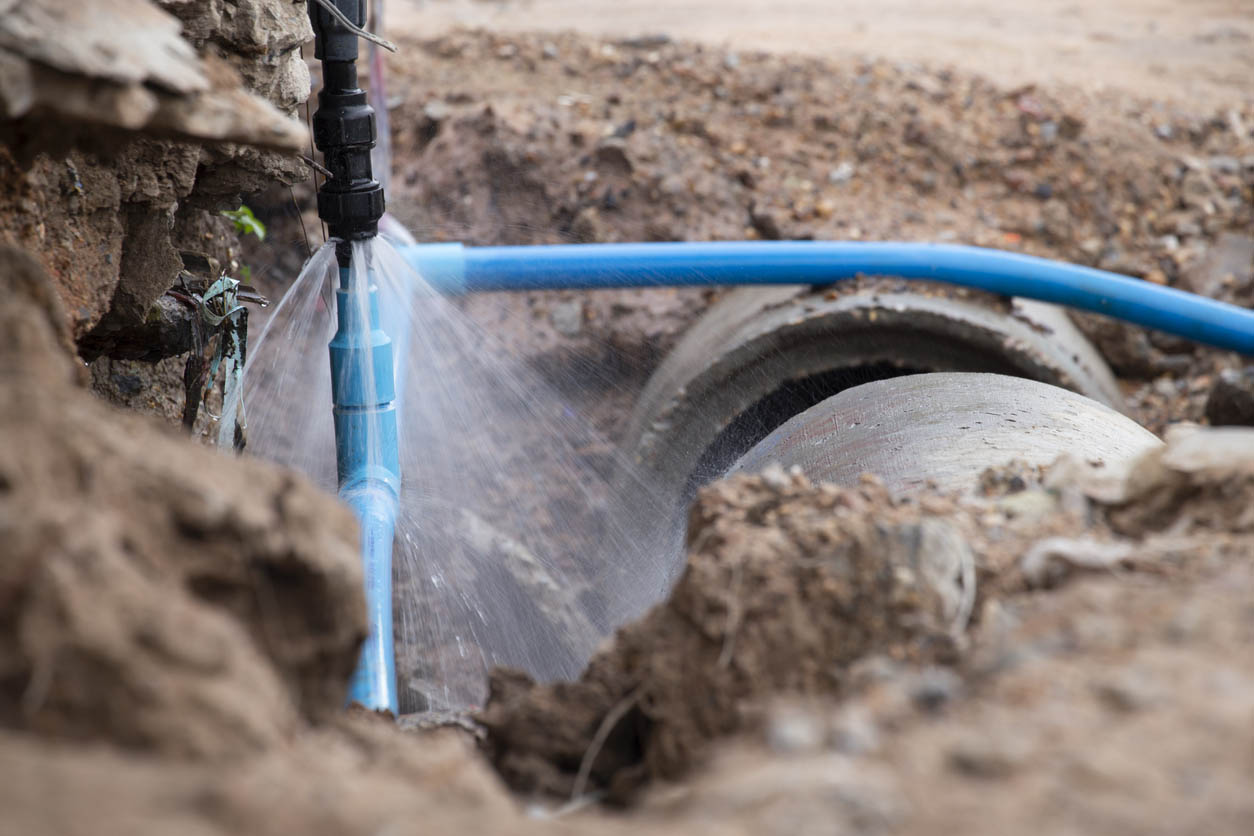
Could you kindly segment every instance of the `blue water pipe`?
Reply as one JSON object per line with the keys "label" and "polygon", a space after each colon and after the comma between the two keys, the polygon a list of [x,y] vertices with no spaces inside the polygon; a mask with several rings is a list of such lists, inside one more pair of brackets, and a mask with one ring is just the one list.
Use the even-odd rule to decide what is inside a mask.
{"label": "blue water pipe", "polygon": [[1254,312],[1187,292],[1096,269],[1009,252],[963,245],[880,242],[769,242],[647,243],[477,247],[443,243],[401,247],[402,254],[424,279],[443,293],[678,286],[826,284],[863,275],[934,281],[1049,302],[1098,313],[1216,347],[1254,356]]}
{"label": "blue water pipe", "polygon": [[[1079,308],[1245,354],[1254,354],[1254,313],[1202,297],[1099,270],[1012,253],[959,245],[847,242],[714,242],[492,247],[432,244],[401,247],[403,255],[432,286],[447,294],[503,290],[584,289],[669,286],[828,284],[864,274],[943,282]],[[354,281],[370,282],[368,265],[353,265],[353,242],[375,237],[384,208],[383,186],[373,179],[370,152],[378,135],[374,113],[357,81],[358,35],[367,18],[365,0],[333,0],[334,12],[321,2],[307,6],[316,41],[315,57],[323,62],[323,85],[313,123],[314,140],[331,172],[318,191],[318,211],[335,241],[341,279],[336,294],[338,327],[330,349],[340,495],[360,519],[369,633],[350,685],[349,700],[374,709],[398,710],[392,635],[391,560],[400,484],[394,347],[380,326],[378,289],[355,287]]]}
{"label": "blue water pipe", "polygon": [[[452,295],[472,292],[730,285],[827,284],[861,275],[880,275],[948,283],[1080,308],[1241,353],[1254,355],[1254,312],[1195,295],[1100,270],[1018,254],[967,246],[902,243],[836,242],[721,242],[482,247],[466,247],[460,244],[402,245],[401,254],[435,290]],[[364,293],[353,286],[354,276],[369,278],[367,269],[341,269],[337,299],[338,330],[330,346],[340,495],[361,520],[369,635],[350,686],[350,700],[372,708],[397,709],[391,606],[391,557],[400,481],[393,344],[380,327],[378,291],[372,286]]]}
{"label": "blue water pipe", "polygon": [[336,297],[337,330],[329,345],[339,496],[353,511],[360,522],[368,633],[349,687],[349,700],[373,709],[398,710],[392,628],[392,550],[400,484],[399,446],[392,342],[379,326],[378,288],[356,288],[354,281],[370,281],[366,269],[341,268]]}

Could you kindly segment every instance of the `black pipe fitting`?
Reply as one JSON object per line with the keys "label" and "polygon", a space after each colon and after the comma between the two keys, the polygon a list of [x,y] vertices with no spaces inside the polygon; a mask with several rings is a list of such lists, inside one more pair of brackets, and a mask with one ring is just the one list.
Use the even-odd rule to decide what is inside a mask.
{"label": "black pipe fitting", "polygon": [[[318,97],[319,106],[313,117],[313,136],[315,144],[323,153],[325,167],[331,172],[317,194],[318,214],[327,225],[331,236],[338,239],[337,258],[341,267],[348,267],[351,261],[351,241],[377,236],[379,220],[385,211],[383,187],[372,177],[371,152],[376,140],[375,115],[357,81],[358,35],[313,0],[307,0],[310,18],[315,35],[315,57],[322,61],[323,84]],[[365,26],[366,0],[331,0],[358,27]]]}

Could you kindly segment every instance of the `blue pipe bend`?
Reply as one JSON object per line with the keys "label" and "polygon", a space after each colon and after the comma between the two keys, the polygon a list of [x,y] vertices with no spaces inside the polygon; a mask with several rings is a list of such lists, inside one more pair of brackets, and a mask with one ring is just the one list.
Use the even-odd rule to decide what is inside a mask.
{"label": "blue pipe bend", "polygon": [[890,242],[799,242],[766,242],[654,243],[477,247],[454,244],[423,244],[401,248],[405,258],[433,288],[445,293],[674,286],[826,284],[863,275],[881,275],[962,285],[1008,296],[1030,298],[1094,312],[1217,347],[1254,356],[1254,312],[1197,295],[1096,269],[1019,254],[973,246]]}

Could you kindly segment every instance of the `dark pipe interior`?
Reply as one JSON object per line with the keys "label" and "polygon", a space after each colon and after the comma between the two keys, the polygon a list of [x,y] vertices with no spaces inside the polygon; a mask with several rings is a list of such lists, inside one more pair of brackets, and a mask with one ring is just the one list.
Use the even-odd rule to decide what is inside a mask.
{"label": "dark pipe interior", "polygon": [[717,478],[749,450],[778,427],[797,414],[848,388],[883,379],[926,372],[932,370],[898,365],[888,361],[830,370],[816,375],[784,382],[781,386],[740,414],[715,438],[702,455],[684,490],[685,503],[700,487]]}

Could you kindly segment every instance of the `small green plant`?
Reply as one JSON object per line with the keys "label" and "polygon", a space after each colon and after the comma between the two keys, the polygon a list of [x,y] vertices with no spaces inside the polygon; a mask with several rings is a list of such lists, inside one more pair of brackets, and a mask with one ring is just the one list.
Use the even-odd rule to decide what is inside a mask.
{"label": "small green plant", "polygon": [[259,241],[264,241],[266,236],[266,227],[254,214],[248,205],[241,205],[237,210],[225,210],[221,212],[222,215],[232,221],[237,232],[243,235],[252,234],[256,236]]}

